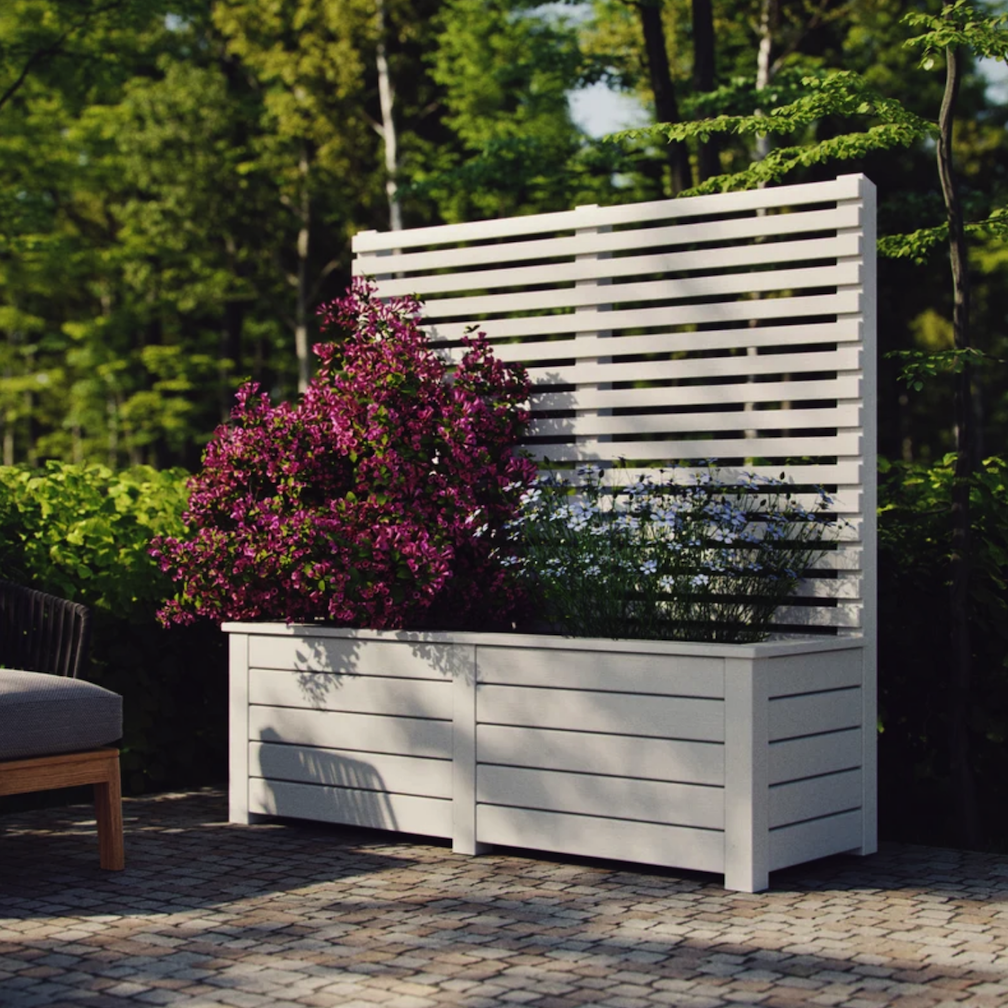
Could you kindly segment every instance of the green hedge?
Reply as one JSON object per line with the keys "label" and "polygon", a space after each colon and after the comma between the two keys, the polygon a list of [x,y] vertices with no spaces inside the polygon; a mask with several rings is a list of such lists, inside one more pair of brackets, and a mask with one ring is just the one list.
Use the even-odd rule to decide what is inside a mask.
{"label": "green hedge", "polygon": [[50,462],[41,470],[0,466],[0,576],[85,603],[92,608],[94,629],[89,679],[124,695],[123,783],[129,793],[222,781],[226,776],[226,647],[221,632],[209,625],[164,630],[155,622],[154,611],[174,589],[146,551],[153,535],[180,533],[187,474],[180,470],[158,471],[145,466],[124,470]]}
{"label": "green hedge", "polygon": [[[954,455],[932,465],[881,463],[880,472],[879,557],[879,692],[881,733],[879,737],[880,832],[885,839],[955,845],[959,840],[949,756],[949,695],[951,675],[949,559],[951,550],[951,501]],[[1008,850],[1008,521],[1008,460],[994,457],[985,461],[971,483],[972,571],[970,598],[973,671],[968,731],[985,849]]]}

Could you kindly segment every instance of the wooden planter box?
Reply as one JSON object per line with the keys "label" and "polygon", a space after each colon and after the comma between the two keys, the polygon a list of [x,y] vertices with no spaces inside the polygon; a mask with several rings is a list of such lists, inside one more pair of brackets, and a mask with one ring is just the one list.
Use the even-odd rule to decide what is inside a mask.
{"label": "wooden planter box", "polygon": [[807,639],[743,645],[569,639],[549,636],[477,634],[415,634],[245,623],[224,624],[230,636],[230,819],[243,824],[258,816],[285,816],[451,838],[454,850],[472,855],[489,843],[724,874],[726,888],[748,891],[765,889],[772,870],[839,852],[871,853],[876,849],[875,698],[868,651],[861,637]]}

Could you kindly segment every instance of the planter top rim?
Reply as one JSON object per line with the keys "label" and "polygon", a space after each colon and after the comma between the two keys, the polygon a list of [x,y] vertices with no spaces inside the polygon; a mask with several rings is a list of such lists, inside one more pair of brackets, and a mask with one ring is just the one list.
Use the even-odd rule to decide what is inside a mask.
{"label": "planter top rim", "polygon": [[353,629],[310,624],[289,624],[282,622],[242,622],[224,622],[220,628],[226,633],[292,637],[308,636],[339,639],[396,641],[405,643],[444,644],[456,643],[474,646],[552,649],[563,650],[602,650],[635,653],[663,653],[750,658],[864,648],[865,638],[860,634],[843,637],[807,636],[744,644],[597,638],[578,638],[547,634],[467,632],[404,631]]}

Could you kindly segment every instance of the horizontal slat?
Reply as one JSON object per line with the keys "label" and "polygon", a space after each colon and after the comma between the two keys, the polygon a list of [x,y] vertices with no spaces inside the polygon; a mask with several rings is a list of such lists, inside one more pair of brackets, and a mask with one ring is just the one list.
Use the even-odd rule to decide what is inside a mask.
{"label": "horizontal slat", "polygon": [[[772,478],[780,478],[783,470],[785,480],[796,485],[850,487],[857,483],[861,468],[861,462],[852,460],[845,460],[840,462],[820,465],[789,465],[784,467],[768,465],[747,467],[727,466],[720,470],[723,480],[737,480],[744,473],[751,473]],[[649,475],[657,479],[658,470],[650,468],[628,466],[613,467],[620,482],[631,483],[640,475]],[[666,477],[675,472],[677,480],[688,480],[707,470],[703,467],[682,466],[666,470]]]}
{"label": "horizontal slat", "polygon": [[769,794],[769,825],[773,828],[862,807],[862,786],[860,770],[848,770],[831,775],[771,786]]}
{"label": "horizontal slat", "polygon": [[295,636],[274,636],[251,634],[249,640],[249,662],[251,667],[320,672],[342,672],[357,676],[388,676],[449,681],[459,655],[444,647],[434,644],[388,641],[380,649],[369,647],[363,649],[357,641],[313,638],[309,640]]}
{"label": "horizontal slat", "polygon": [[724,829],[724,792],[721,788],[575,773],[481,765],[477,772],[477,800],[484,803],[530,809],[712,829]]}
{"label": "horizontal slat", "polygon": [[692,870],[719,873],[724,871],[724,833],[686,827],[670,826],[548,812],[516,809],[490,805],[477,805],[476,835],[479,842],[583,856],[605,858]]}
{"label": "horizontal slat", "polygon": [[[598,207],[592,206],[580,207],[574,210],[411,229],[382,233],[372,231],[356,234],[351,245],[355,254],[392,249],[404,249],[459,242],[475,242],[583,228],[612,227],[637,223],[656,224],[664,220],[681,220],[699,216],[708,217],[717,212],[725,215],[825,203],[837,200],[853,200],[859,196],[860,175],[848,174],[830,181],[771,187],[717,195],[716,211],[709,196],[703,196]],[[705,222],[709,228],[713,222]]]}
{"label": "horizontal slat", "polygon": [[450,758],[452,754],[452,726],[450,722],[402,717],[385,717],[322,711],[252,706],[248,710],[250,739],[254,741],[279,742],[322,747],[334,747],[361,752],[376,752],[434,758]]}
{"label": "horizontal slat", "polygon": [[769,706],[769,741],[808,736],[859,726],[863,717],[861,688],[847,688],[825,692],[771,699]]}
{"label": "horizontal slat", "polygon": [[[692,250],[603,258],[592,258],[579,254],[574,261],[541,263],[483,270],[469,269],[383,280],[381,288],[382,297],[396,297],[413,294],[423,298],[438,294],[549,284],[562,285],[579,282],[688,271],[710,274],[713,270],[855,256],[860,246],[858,234],[849,233],[834,237],[705,248],[701,251]],[[466,250],[460,250],[458,265],[464,265]],[[534,302],[537,297],[537,291],[526,295]],[[694,276],[682,282],[688,284],[699,278]],[[672,279],[662,279],[661,284],[673,283]]]}
{"label": "horizontal slat", "polygon": [[578,255],[603,254],[635,249],[669,247],[701,243],[707,246],[717,242],[750,238],[818,232],[857,227],[860,220],[860,208],[853,204],[845,204],[829,209],[732,218],[709,222],[553,236],[547,234],[529,241],[513,241],[481,245],[475,244],[416,252],[404,252],[391,256],[385,251],[378,254],[359,251],[354,262],[354,275],[387,275],[549,259],[561,259]]}
{"label": "horizontal slat", "polygon": [[[451,720],[452,715],[452,690],[450,681],[426,681],[418,679],[347,675],[335,673],[297,673],[251,668],[249,672],[249,697],[252,704],[280,707],[290,707],[358,713]],[[371,641],[371,648],[385,647]]]}
{"label": "horizontal slat", "polygon": [[860,408],[855,406],[795,410],[791,409],[667,414],[646,414],[613,416],[582,416],[534,419],[529,432],[529,436],[587,436],[605,434],[633,434],[715,432],[831,428],[852,428],[859,425]]}
{"label": "horizontal slat", "polygon": [[842,346],[835,350],[751,356],[741,355],[662,361],[610,362],[586,361],[575,363],[552,363],[530,362],[529,375],[533,382],[555,384],[563,383],[576,384],[640,380],[642,368],[646,369],[647,381],[715,378],[719,379],[748,376],[835,372],[857,372],[861,364],[860,348]]}
{"label": "horizontal slat", "polygon": [[637,778],[721,786],[724,782],[724,745],[717,743],[596,734],[584,731],[561,731],[480,724],[477,728],[477,752],[481,763],[584,772],[595,774],[631,776]]}
{"label": "horizontal slat", "polygon": [[[776,326],[740,326],[727,329],[652,333],[644,335],[605,334],[591,333],[539,341],[489,341],[496,357],[503,361],[524,363],[565,358],[588,361],[601,359],[604,363],[613,358],[635,355],[657,357],[689,353],[697,355],[722,353],[726,350],[778,351],[788,347],[807,347],[858,342],[860,330],[852,319],[837,323],[795,324]],[[832,390],[828,393],[814,398],[842,398]],[[607,324],[608,314],[595,315],[601,325]],[[442,354],[446,348],[439,346],[437,351]],[[847,396],[853,399],[856,391]]]}
{"label": "horizontal slat", "polygon": [[771,785],[859,767],[863,758],[861,728],[853,728],[823,736],[813,736],[771,743],[769,749],[769,781]]}
{"label": "horizontal slat", "polygon": [[422,317],[425,321],[521,311],[543,311],[582,306],[665,300],[678,300],[739,294],[747,294],[854,285],[860,280],[860,262],[846,260],[831,266],[721,274],[684,279],[540,289],[510,293],[428,299],[423,304]]}
{"label": "horizontal slat", "polygon": [[861,436],[853,433],[843,433],[830,437],[754,438],[675,440],[621,441],[602,442],[586,438],[575,445],[552,445],[528,441],[525,446],[534,459],[547,459],[554,462],[588,460],[604,460],[613,461],[624,458],[666,460],[720,458],[772,458],[784,456],[858,456]]}
{"label": "horizontal slat", "polygon": [[[857,313],[861,307],[858,291],[845,288],[836,293],[793,297],[783,297],[612,310],[589,317],[573,313],[542,315],[535,314],[516,318],[503,318],[477,323],[492,342],[504,338],[531,336],[539,338],[553,334],[575,333],[604,327],[609,330],[724,324],[779,319],[795,319]],[[466,333],[474,321],[426,322],[423,327],[432,341],[458,342]]]}
{"label": "horizontal slat", "polygon": [[374,753],[363,754],[351,750],[253,742],[249,748],[249,775],[302,783],[323,784],[347,788],[384,791],[449,799],[452,795],[452,765],[449,759],[434,759]]}
{"label": "horizontal slat", "polygon": [[830,691],[846,687],[857,687],[861,685],[863,673],[864,645],[852,642],[851,648],[846,650],[828,651],[806,656],[777,656],[769,663],[768,686],[770,698],[807,694],[812,695],[825,690]]}
{"label": "horizontal slat", "polygon": [[263,814],[419,834],[427,836],[450,837],[452,829],[451,802],[446,800],[351,789],[265,780],[253,777],[249,782],[249,811],[254,814]]}
{"label": "horizontal slat", "polygon": [[724,740],[724,704],[717,700],[640,695],[587,691],[485,685],[477,687],[477,722],[510,726],[563,729],[591,732],[720,742]]}
{"label": "horizontal slat", "polygon": [[802,580],[794,594],[795,598],[841,599],[851,601],[860,599],[862,590],[860,572],[855,572],[843,577],[836,578],[808,577]]}
{"label": "horizontal slat", "polygon": [[477,651],[477,684],[501,684],[511,686],[546,686],[554,688],[716,698],[724,697],[724,659],[681,655],[673,657],[632,653],[630,644],[625,652],[614,643],[611,651],[542,651],[480,645]]}
{"label": "horizontal slat", "polygon": [[852,811],[779,828],[770,831],[769,858],[771,871],[838,853],[855,850],[861,846],[861,830],[862,812]]}
{"label": "horizontal slat", "polygon": [[839,603],[834,607],[803,607],[796,605],[780,607],[775,616],[775,624],[814,628],[826,627],[860,629],[863,624],[863,610],[861,602]]}
{"label": "horizontal slat", "polygon": [[854,401],[859,397],[860,378],[849,374],[842,374],[835,378],[800,381],[743,382],[732,384],[614,388],[600,388],[594,385],[558,392],[534,390],[531,399],[532,410],[540,411],[553,410],[639,408],[657,407],[714,406],[819,400]]}

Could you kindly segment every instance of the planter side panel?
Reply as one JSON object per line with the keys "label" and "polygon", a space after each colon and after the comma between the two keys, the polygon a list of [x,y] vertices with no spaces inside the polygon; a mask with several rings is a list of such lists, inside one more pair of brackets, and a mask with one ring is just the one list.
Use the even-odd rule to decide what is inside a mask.
{"label": "planter side panel", "polygon": [[718,872],[724,864],[724,664],[721,658],[644,655],[613,651],[541,651],[501,647],[478,647],[477,652],[477,839],[482,842]]}
{"label": "planter side panel", "polygon": [[816,858],[860,848],[863,817],[864,775],[872,771],[863,764],[863,731],[862,647],[810,656],[778,658],[770,662],[769,735],[769,784],[770,870],[774,870]]}
{"label": "planter side panel", "polygon": [[253,812],[448,837],[452,835],[452,655],[446,646],[403,642],[252,635],[249,642],[248,725],[249,806]]}

